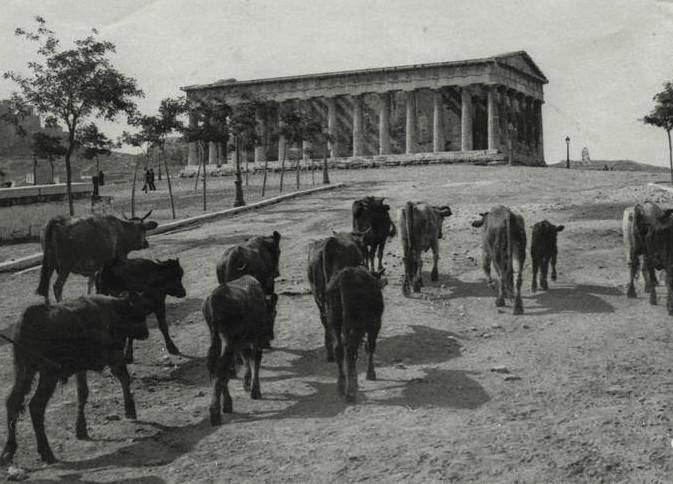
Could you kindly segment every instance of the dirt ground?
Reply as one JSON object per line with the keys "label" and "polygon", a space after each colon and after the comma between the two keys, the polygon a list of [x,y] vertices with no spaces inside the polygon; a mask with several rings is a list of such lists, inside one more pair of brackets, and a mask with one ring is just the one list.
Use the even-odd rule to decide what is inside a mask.
{"label": "dirt ground", "polygon": [[[19,449],[14,463],[26,469],[34,482],[351,482],[355,481],[394,482],[466,481],[497,482],[671,482],[673,471],[671,320],[664,309],[665,289],[659,286],[661,306],[649,306],[638,280],[638,300],[627,300],[624,289],[627,276],[620,229],[623,208],[649,198],[671,207],[671,195],[646,187],[661,174],[570,171],[559,169],[449,166],[350,171],[351,184],[345,189],[295,200],[191,230],[152,238],[150,249],[134,255],[149,257],[181,257],[188,297],[169,301],[169,328],[184,356],[167,356],[159,332],[152,328],[150,339],[136,344],[136,364],[131,365],[139,420],[124,420],[120,387],[107,372],[92,375],[88,419],[92,441],[75,440],[76,393],[73,381],[58,389],[47,411],[47,431],[59,463],[49,466],[38,461],[29,416],[19,422]],[[408,199],[451,205],[454,214],[446,223],[441,243],[440,280],[432,284],[426,271],[423,293],[406,299],[401,293],[401,252],[399,238],[388,243],[385,260],[390,283],[384,290],[385,312],[376,355],[378,381],[366,381],[361,357],[359,401],[348,406],[336,392],[336,365],[325,362],[321,324],[305,276],[307,242],[349,227],[352,200],[369,194],[387,197],[396,211]],[[227,245],[274,230],[282,233],[280,293],[274,350],[264,354],[261,376],[262,400],[254,401],[244,394],[240,380],[231,384],[235,412],[219,428],[210,427],[207,410],[211,388],[204,364],[209,338],[199,307],[215,283],[215,261]],[[499,310],[480,270],[480,233],[468,223],[496,203],[520,209],[529,228],[542,218],[567,226],[559,236],[559,280],[546,292],[530,293],[530,261],[526,261],[523,316],[513,316],[511,305]],[[0,274],[2,328],[12,325],[26,306],[39,300],[33,293],[38,281],[38,270],[16,275]],[[13,376],[9,345],[0,346],[0,395],[7,395]],[[85,279],[74,275],[66,286],[67,298],[85,293]],[[491,371],[504,364],[509,374]],[[5,429],[5,411],[1,411],[0,424]]]}

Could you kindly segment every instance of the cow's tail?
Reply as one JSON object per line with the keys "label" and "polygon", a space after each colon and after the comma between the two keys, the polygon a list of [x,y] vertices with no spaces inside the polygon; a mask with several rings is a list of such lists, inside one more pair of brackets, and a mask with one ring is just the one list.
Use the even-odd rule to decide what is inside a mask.
{"label": "cow's tail", "polygon": [[413,259],[414,238],[413,235],[413,215],[414,207],[412,202],[407,202],[402,210],[402,216],[400,221],[401,229],[404,233],[402,234],[403,258],[405,269],[405,279],[403,285],[403,292],[406,294],[409,290],[409,284],[411,284],[414,275],[415,267]]}
{"label": "cow's tail", "polygon": [[36,293],[44,298],[48,303],[49,291],[49,286],[51,275],[55,269],[56,261],[55,246],[57,242],[54,237],[59,221],[52,219],[47,224],[44,231],[42,244],[43,248],[43,254],[40,277],[40,281]]}
{"label": "cow's tail", "polygon": [[[210,328],[211,344],[208,351],[207,358],[207,368],[210,378],[216,378],[218,375],[218,370],[221,364],[222,341],[215,324],[207,318],[208,324]],[[206,304],[208,304],[207,300]]]}
{"label": "cow's tail", "polygon": [[332,275],[332,257],[329,257],[330,246],[332,243],[333,239],[330,238],[326,243],[322,251],[321,258],[322,256],[322,278],[324,282],[326,289]]}
{"label": "cow's tail", "polygon": [[388,236],[389,238],[393,238],[396,236],[397,232],[396,226],[392,220],[390,220],[389,223],[389,231]]}

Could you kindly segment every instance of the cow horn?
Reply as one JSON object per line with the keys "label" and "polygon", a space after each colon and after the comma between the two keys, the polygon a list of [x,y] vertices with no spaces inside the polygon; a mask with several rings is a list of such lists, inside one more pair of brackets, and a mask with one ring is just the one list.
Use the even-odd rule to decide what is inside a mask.
{"label": "cow horn", "polygon": [[122,211],[122,216],[124,220],[129,220],[125,213]]}
{"label": "cow horn", "polygon": [[239,267],[237,269],[238,271],[242,271],[244,268],[245,270],[245,268],[247,264],[245,263],[244,263]]}
{"label": "cow horn", "polygon": [[144,215],[140,220],[143,221],[148,217],[150,216],[153,211],[153,209],[152,209]]}
{"label": "cow horn", "polygon": [[371,231],[372,229],[370,225],[365,231],[359,232],[354,231],[350,233],[354,236],[361,236],[365,235]]}

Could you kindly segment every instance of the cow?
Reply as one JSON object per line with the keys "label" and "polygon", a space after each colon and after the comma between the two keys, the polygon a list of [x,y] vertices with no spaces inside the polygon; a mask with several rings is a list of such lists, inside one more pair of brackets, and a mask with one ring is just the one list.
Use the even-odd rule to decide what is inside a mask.
{"label": "cow", "polygon": [[324,338],[326,354],[328,362],[334,361],[334,352],[333,335],[327,320],[328,308],[333,303],[332,298],[327,296],[326,287],[332,276],[345,267],[354,266],[360,266],[364,264],[364,256],[361,247],[361,238],[350,233],[340,232],[322,240],[310,242],[308,249],[308,267],[307,276],[317,306],[319,310],[321,323],[324,329]]}
{"label": "cow", "polygon": [[494,282],[491,276],[491,264],[496,271],[498,295],[496,299],[496,306],[501,307],[505,305],[505,295],[511,296],[514,291],[514,307],[513,314],[518,315],[523,314],[523,306],[520,292],[522,283],[522,271],[525,260],[526,242],[525,223],[521,215],[504,206],[495,206],[488,212],[480,213],[481,220],[472,222],[472,226],[476,228],[482,227],[482,260],[483,270],[488,280],[488,284],[493,288]]}
{"label": "cow", "polygon": [[152,213],[151,209],[144,217],[125,220],[109,215],[95,215],[87,217],[77,218],[60,216],[52,218],[46,225],[42,239],[43,257],[39,284],[36,293],[44,297],[45,302],[49,303],[49,285],[52,273],[56,270],[57,278],[54,284],[54,295],[57,302],[61,300],[63,287],[70,272],[88,277],[88,294],[93,288],[95,274],[107,261],[126,258],[130,251],[147,248],[146,231],[157,227],[157,222],[144,220]]}
{"label": "cow", "polygon": [[[154,261],[147,259],[138,258],[134,259],[113,260],[104,264],[102,269],[97,272],[95,279],[96,288],[98,293],[116,296],[125,291],[151,292],[157,295],[157,304],[153,309],[168,352],[176,355],[181,353],[170,337],[166,320],[166,310],[165,299],[167,295],[183,299],[186,295],[186,291],[182,283],[183,271],[178,259],[170,259],[163,261]],[[133,363],[133,340],[129,338],[126,345],[125,358],[127,363]]]}
{"label": "cow", "polygon": [[622,231],[625,247],[627,264],[629,268],[630,275],[627,287],[627,298],[637,298],[634,282],[638,275],[642,260],[642,273],[646,292],[650,294],[649,300],[652,305],[656,304],[656,291],[651,290],[658,284],[651,255],[647,250],[645,239],[648,229],[653,224],[666,213],[656,204],[649,200],[631,207],[627,207],[623,212],[622,225]]}
{"label": "cow", "polygon": [[[232,402],[228,387],[231,368],[234,364],[234,355],[239,354],[243,359],[247,368],[244,378],[244,389],[250,392],[252,399],[261,399],[259,375],[263,349],[267,345],[272,335],[277,297],[268,298],[261,283],[252,275],[245,275],[220,285],[206,298],[202,308],[203,315],[210,332],[211,343],[207,358],[207,368],[211,379],[215,379],[210,410],[210,421],[213,426],[221,424],[221,413],[232,413]],[[224,351],[222,351],[222,341],[224,341]]]}
{"label": "cow", "polygon": [[394,224],[391,219],[389,214],[390,206],[383,203],[385,197],[378,197],[368,196],[358,200],[354,201],[352,207],[352,214],[353,218],[352,222],[353,232],[363,234],[362,242],[364,247],[365,264],[374,272],[375,268],[375,256],[378,252],[378,268],[379,272],[383,268],[382,261],[385,244],[388,237],[394,237],[396,233],[396,229]]}
{"label": "cow", "polygon": [[[648,212],[644,207],[635,206],[633,213],[633,224],[637,233],[637,241],[642,242],[643,266],[643,273],[647,291],[649,290],[650,296],[649,300],[652,305],[657,304],[656,286],[657,282],[654,270],[664,270],[667,289],[667,308],[669,315],[673,315],[673,249],[671,245],[673,234],[673,209],[662,210],[654,219],[650,218],[652,211]],[[630,287],[635,295],[635,290],[632,286],[633,274],[637,274],[638,250],[631,252],[636,256],[631,259],[632,276]]]}
{"label": "cow", "polygon": [[557,280],[556,264],[558,251],[557,244],[557,234],[565,229],[563,225],[556,226],[546,220],[533,224],[532,237],[530,252],[532,263],[532,283],[531,288],[533,292],[537,291],[538,268],[540,271],[540,285],[543,290],[548,290],[547,275],[550,262],[552,267],[551,278],[553,282]]}
{"label": "cow", "polygon": [[420,292],[422,285],[422,254],[431,248],[433,255],[433,268],[431,274],[431,281],[438,281],[438,240],[442,238],[442,224],[445,218],[451,216],[452,212],[449,206],[434,206],[424,202],[409,202],[400,210],[399,217],[400,236],[403,252],[405,273],[402,288],[403,294],[407,297],[410,293],[410,284],[415,292]]}
{"label": "cow", "polygon": [[[219,284],[223,284],[247,274],[254,276],[263,286],[267,299],[274,298],[275,278],[280,275],[279,270],[280,244],[281,234],[275,230],[271,236],[259,236],[248,239],[242,244],[228,247],[220,258],[216,266],[216,273]],[[268,343],[273,339],[273,334]]]}
{"label": "cow", "polygon": [[34,376],[40,374],[37,388],[29,404],[29,408],[37,443],[37,449],[43,461],[51,464],[56,460],[47,440],[44,421],[46,407],[59,381],[64,382],[72,375],[77,376],[78,411],[75,429],[77,439],[89,439],[84,411],[89,394],[86,376],[86,370],[102,371],[107,366],[122,385],[126,418],[136,419],[136,408],[130,388],[130,378],[123,356],[124,344],[127,338],[145,339],[149,336],[145,318],[155,305],[154,295],[148,294],[125,293],[120,298],[102,295],[85,296],[65,302],[50,305],[45,303],[28,307],[13,332],[15,381],[6,403],[8,434],[7,441],[0,458],[0,465],[5,465],[12,461],[17,448],[16,435],[17,418],[24,407],[24,399],[30,391]]}
{"label": "cow", "polygon": [[[373,360],[377,337],[381,327],[381,319],[384,308],[382,290],[387,283],[382,270],[373,274],[363,266],[345,267],[332,277],[326,287],[326,293],[335,301],[328,309],[328,323],[333,332],[335,339],[334,349],[338,371],[337,389],[339,393],[344,395],[348,402],[355,402],[358,387],[356,363],[359,349],[363,336],[367,336],[366,350],[368,354],[368,368],[366,378],[370,380],[377,380]],[[344,372],[344,357],[346,368]]]}

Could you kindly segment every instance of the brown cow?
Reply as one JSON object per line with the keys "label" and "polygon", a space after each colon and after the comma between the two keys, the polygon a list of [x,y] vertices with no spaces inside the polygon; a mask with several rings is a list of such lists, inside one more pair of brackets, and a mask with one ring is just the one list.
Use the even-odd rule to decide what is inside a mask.
{"label": "brown cow", "polygon": [[657,283],[655,272],[651,255],[647,250],[645,242],[645,236],[648,228],[664,215],[664,211],[656,204],[650,201],[645,202],[625,209],[623,214],[622,225],[623,238],[625,246],[627,263],[629,267],[630,275],[627,290],[627,297],[632,298],[636,297],[634,281],[638,274],[642,259],[642,273],[645,286],[644,291],[650,294],[649,300],[651,304],[656,304],[656,292],[652,290]]}
{"label": "brown cow", "polygon": [[423,202],[407,202],[400,211],[399,218],[400,235],[403,251],[405,270],[405,275],[402,290],[404,295],[409,295],[409,288],[411,283],[414,292],[419,292],[422,286],[422,254],[431,249],[433,254],[433,268],[431,274],[431,280],[435,282],[438,278],[438,270],[437,265],[439,257],[438,248],[438,239],[442,239],[442,225],[444,218],[452,215],[451,209],[447,206],[433,206]]}
{"label": "brown cow", "polygon": [[564,229],[563,225],[556,226],[546,220],[533,224],[531,246],[530,250],[532,263],[532,284],[531,288],[534,293],[537,289],[537,284],[538,268],[540,271],[540,286],[545,292],[548,288],[547,276],[550,263],[552,268],[551,277],[552,281],[556,281],[557,277],[556,268],[556,264],[558,252],[557,241],[557,234]]}
{"label": "brown cow", "polygon": [[514,282],[516,283],[514,297],[514,315],[523,314],[523,306],[520,292],[522,283],[522,270],[525,259],[526,243],[525,223],[523,217],[504,206],[495,206],[488,212],[480,213],[481,219],[472,223],[472,227],[483,227],[482,249],[483,253],[483,270],[488,279],[489,285],[493,286],[494,282],[491,276],[491,265],[493,265],[498,279],[497,283],[498,295],[496,301],[496,306],[501,307],[505,305],[505,295],[512,295]]}
{"label": "brown cow", "polygon": [[353,224],[353,232],[363,234],[362,241],[364,248],[365,263],[373,273],[375,269],[375,257],[378,253],[378,271],[383,270],[382,259],[387,237],[394,237],[396,233],[396,229],[389,215],[390,206],[383,203],[385,197],[378,197],[368,196],[358,200],[354,201],[352,206]]}
{"label": "brown cow", "polygon": [[664,270],[666,274],[667,298],[667,308],[669,315],[673,316],[673,247],[671,243],[673,236],[673,209],[664,210],[655,220],[645,221],[643,211],[638,210],[635,206],[633,221],[639,236],[638,238],[643,242],[642,249],[645,261],[643,271],[648,270],[650,279],[650,303],[655,305],[657,301],[656,290],[656,280],[654,276],[654,270]]}

